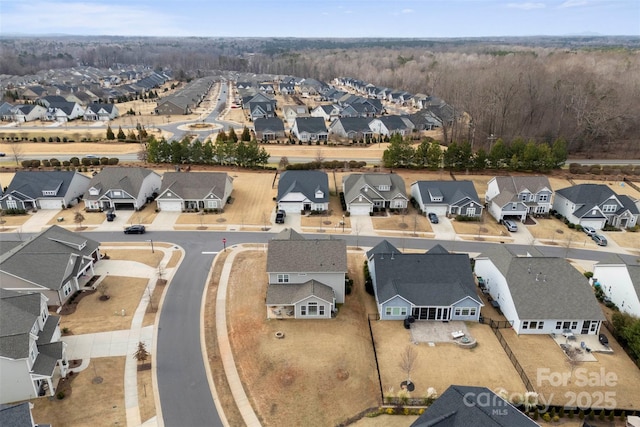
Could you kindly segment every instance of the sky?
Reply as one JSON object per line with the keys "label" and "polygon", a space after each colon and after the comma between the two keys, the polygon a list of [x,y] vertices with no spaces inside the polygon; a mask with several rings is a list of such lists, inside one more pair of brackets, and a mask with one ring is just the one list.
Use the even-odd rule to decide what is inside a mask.
{"label": "sky", "polygon": [[58,0],[0,0],[0,35],[29,34],[114,35],[225,37],[380,37],[438,38],[549,35],[555,36],[576,35],[623,35],[640,36],[640,0],[370,0],[118,0],[96,1]]}

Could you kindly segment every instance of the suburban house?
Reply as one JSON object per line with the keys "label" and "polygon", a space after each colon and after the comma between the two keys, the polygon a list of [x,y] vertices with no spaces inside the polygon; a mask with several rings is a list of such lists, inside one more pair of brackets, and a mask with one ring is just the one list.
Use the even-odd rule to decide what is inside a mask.
{"label": "suburban house", "polygon": [[113,104],[94,103],[88,105],[85,111],[83,116],[83,120],[90,121],[108,121],[117,118],[119,114],[118,108]]}
{"label": "suburban house", "polygon": [[11,120],[15,122],[27,122],[31,121],[40,120],[44,116],[46,112],[46,108],[39,105],[31,104],[26,105],[22,104],[13,106],[10,113]]}
{"label": "suburban house", "polygon": [[286,229],[269,242],[267,257],[268,286],[266,297],[267,318],[286,316],[296,318],[331,318],[336,310],[336,304],[345,303],[345,283],[347,268],[346,241],[334,239],[306,239],[291,229]]}
{"label": "suburban house", "polygon": [[479,321],[480,311],[483,304],[477,293],[468,255],[450,253],[439,244],[423,254],[403,254],[387,241],[386,239],[367,252],[367,262],[374,290],[377,308],[381,320],[403,320],[410,316],[418,320],[448,321],[452,320]]}
{"label": "suburban house", "polygon": [[613,255],[612,259],[600,262],[595,265],[593,271],[593,284],[599,284],[607,297],[617,306],[620,311],[627,313],[633,316],[640,317],[640,265],[627,263],[617,255]]}
{"label": "suburban house", "polygon": [[527,215],[547,215],[551,208],[551,201],[553,193],[547,176],[497,176],[488,181],[488,187],[485,196],[488,212],[498,221],[510,217],[516,217],[523,221],[526,219]]}
{"label": "suburban house", "polygon": [[475,259],[475,273],[484,279],[487,291],[495,303],[495,307],[500,309],[517,334],[542,334],[561,333],[568,328],[575,334],[598,334],[602,322],[605,318],[586,278],[563,258],[545,257],[538,253],[521,257],[513,255],[504,245],[493,245]]}
{"label": "suburban house", "polygon": [[59,316],[49,315],[47,307],[47,298],[41,293],[22,293],[0,288],[0,383],[0,404],[31,399],[45,395],[54,396],[57,379],[66,376],[68,365],[65,349],[67,345],[60,340]]}
{"label": "suburban house", "polygon": [[191,106],[193,105],[192,101],[191,101],[184,97],[178,96],[171,96],[158,101],[157,105],[154,111],[156,115],[186,115],[192,113]]}
{"label": "suburban house", "polygon": [[411,184],[411,195],[418,204],[420,209],[424,214],[433,213],[440,215],[454,216],[459,215],[470,217],[482,217],[483,207],[480,201],[472,181],[417,181]]}
{"label": "suburban house", "polygon": [[82,235],[55,225],[23,242],[3,242],[0,258],[0,288],[23,292],[37,292],[46,296],[50,305],[61,307],[74,292],[82,289],[94,274],[94,263],[100,260],[99,243]]}
{"label": "suburban house", "polygon": [[328,177],[325,172],[312,170],[304,171],[289,170],[281,173],[278,184],[278,192],[276,200],[279,209],[283,210],[290,213],[299,213],[303,211],[326,211],[329,207],[329,192]]}
{"label": "suburban house", "polygon": [[339,117],[340,109],[337,105],[331,104],[329,105],[319,105],[311,110],[310,115],[312,117],[319,117],[323,118],[327,122]]}
{"label": "suburban house", "polygon": [[254,121],[260,118],[266,118],[275,117],[275,107],[272,102],[259,102],[253,101],[248,104],[248,109],[250,120]]}
{"label": "suburban house", "polygon": [[623,228],[632,227],[636,225],[640,216],[638,205],[629,196],[616,194],[609,186],[601,184],[579,184],[556,191],[553,209],[560,213],[572,223],[592,227],[598,230],[603,228],[607,224],[616,227]]}
{"label": "suburban house", "polygon": [[347,139],[351,141],[363,140],[368,141],[374,136],[369,126],[369,119],[361,117],[350,117],[348,118],[338,118],[331,123],[329,127],[329,133],[338,137]]}
{"label": "suburban house", "polygon": [[48,107],[46,112],[42,118],[43,120],[61,122],[63,123],[74,119],[83,117],[85,111],[83,107],[77,103],[65,101],[64,100],[59,102],[51,102]]}
{"label": "suburban house", "polygon": [[403,136],[408,135],[411,133],[414,127],[411,121],[407,118],[395,115],[395,116],[390,115],[388,116],[384,116],[370,120],[369,125],[370,128],[374,134],[384,136],[390,136],[394,134],[398,134]]}
{"label": "suburban house", "polygon": [[131,168],[107,167],[93,177],[84,195],[85,209],[89,211],[101,211],[111,209],[116,210],[120,209],[139,210],[160,191],[162,183],[162,177],[152,170],[136,167]]}
{"label": "suburban house", "polygon": [[308,108],[304,105],[286,105],[282,107],[282,114],[285,120],[290,127],[294,123],[295,119],[299,117],[309,117]]}
{"label": "suburban house", "polygon": [[32,413],[33,403],[25,401],[26,402],[11,404],[0,404],[0,426],[23,427],[49,427],[49,425],[39,424],[35,423]]}
{"label": "suburban house", "polygon": [[257,141],[270,141],[285,137],[285,130],[283,122],[279,117],[270,117],[268,118],[257,118],[254,122],[255,137]]}
{"label": "suburban house", "polygon": [[14,176],[9,186],[0,198],[0,209],[17,209],[30,210],[35,209],[58,210],[75,205],[89,186],[90,178],[80,173],[73,171],[17,171]]}
{"label": "suburban house", "polygon": [[406,209],[408,202],[404,181],[402,177],[396,174],[372,173],[367,174],[352,174],[344,176],[342,186],[347,210],[352,215],[368,215],[376,210],[395,209]]}
{"label": "suburban house", "polygon": [[534,421],[506,400],[486,387],[472,386],[451,385],[447,390],[434,401],[417,420],[412,423],[410,427],[466,427],[470,426],[479,427],[534,427],[540,425]]}
{"label": "suburban house", "polygon": [[328,132],[323,119],[319,117],[299,117],[296,118],[291,130],[292,134],[300,141],[304,142],[321,141],[327,141],[328,137]]}
{"label": "suburban house", "polygon": [[225,207],[233,188],[233,179],[225,172],[164,172],[162,180],[162,186],[156,199],[158,210],[163,211],[197,211],[205,209],[212,209],[221,210]]}

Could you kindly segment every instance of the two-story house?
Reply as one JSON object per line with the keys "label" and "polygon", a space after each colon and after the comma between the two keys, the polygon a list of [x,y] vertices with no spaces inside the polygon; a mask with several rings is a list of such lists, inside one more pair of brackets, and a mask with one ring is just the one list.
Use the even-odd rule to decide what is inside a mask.
{"label": "two-story house", "polygon": [[411,194],[424,214],[433,213],[437,215],[460,215],[470,217],[478,217],[482,216],[483,206],[480,201],[472,181],[417,181],[411,184]]}
{"label": "two-story house", "polygon": [[83,197],[86,211],[99,211],[111,209],[130,209],[139,210],[155,195],[159,192],[162,184],[162,177],[152,170],[138,167],[131,168],[107,167],[93,177]]}
{"label": "two-story house", "polygon": [[346,244],[345,240],[329,239],[306,239],[291,229],[286,229],[269,242],[267,257],[268,288],[266,298],[267,318],[280,318],[284,316],[307,319],[331,318],[335,311],[336,304],[345,303],[345,281],[347,270],[347,259]]}
{"label": "two-story house", "polygon": [[343,189],[347,210],[352,215],[368,215],[376,210],[393,209],[406,209],[408,202],[404,180],[398,174],[375,174],[351,174],[343,177]]}
{"label": "two-story house", "polygon": [[498,222],[508,217],[515,217],[522,221],[526,219],[527,215],[547,215],[551,208],[553,192],[547,176],[499,176],[491,179],[488,183],[488,187],[485,196],[488,211]]}
{"label": "two-story house", "polygon": [[553,205],[554,210],[561,214],[572,223],[592,227],[598,230],[603,228],[607,224],[621,228],[634,227],[638,222],[640,212],[635,201],[628,196],[616,194],[610,187],[602,184],[579,184],[556,191],[556,195]]}
{"label": "two-story house", "polygon": [[65,349],[67,345],[60,340],[59,316],[50,315],[47,309],[47,299],[42,293],[22,293],[0,288],[0,385],[0,403],[5,403],[36,398],[43,395],[55,396],[56,380],[67,375],[68,364]]}
{"label": "two-story house", "polygon": [[628,313],[633,316],[640,317],[640,265],[625,262],[622,258],[617,255],[613,255],[612,257],[604,261],[595,264],[593,270],[593,285],[598,284],[606,295],[618,308],[622,312]]}

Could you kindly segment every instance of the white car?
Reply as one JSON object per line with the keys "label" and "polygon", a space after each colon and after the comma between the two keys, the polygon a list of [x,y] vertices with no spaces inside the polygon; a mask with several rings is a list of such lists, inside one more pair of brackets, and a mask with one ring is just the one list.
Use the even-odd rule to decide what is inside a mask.
{"label": "white car", "polygon": [[596,230],[592,227],[587,226],[583,226],[582,231],[588,235],[588,236],[592,236],[592,235],[596,234]]}

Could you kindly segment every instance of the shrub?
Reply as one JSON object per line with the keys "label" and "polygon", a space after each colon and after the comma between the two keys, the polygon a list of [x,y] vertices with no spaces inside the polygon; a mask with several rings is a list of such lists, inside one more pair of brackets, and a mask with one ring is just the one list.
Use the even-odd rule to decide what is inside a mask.
{"label": "shrub", "polygon": [[605,409],[601,410],[598,416],[598,417],[600,421],[604,421],[606,417],[606,415],[604,410]]}
{"label": "shrub", "polygon": [[588,417],[589,420],[594,420],[595,418],[595,411],[593,409],[589,412]]}
{"label": "shrub", "polygon": [[596,175],[600,175],[602,173],[602,169],[600,165],[593,165],[589,167],[589,172]]}
{"label": "shrub", "polygon": [[36,168],[40,167],[41,163],[41,161],[37,159],[31,161],[31,167]]}
{"label": "shrub", "polygon": [[46,160],[42,160],[42,165],[47,168],[51,166],[51,165],[50,161],[45,159]]}
{"label": "shrub", "polygon": [[457,215],[455,218],[456,221],[464,222],[479,221],[481,220],[481,217],[469,216],[461,215]]}
{"label": "shrub", "polygon": [[571,229],[575,229],[575,224],[571,223],[568,223],[568,228]]}
{"label": "shrub", "polygon": [[66,394],[62,391],[60,391],[56,394],[56,398],[59,400],[60,400],[64,399],[65,395]]}
{"label": "shrub", "polygon": [[589,279],[593,277],[593,272],[587,271],[583,273],[584,276]]}
{"label": "shrub", "polygon": [[560,418],[558,415],[556,415],[552,417],[552,421],[554,422],[558,422]]}
{"label": "shrub", "polygon": [[579,419],[583,420],[585,417],[584,410],[580,409],[579,413],[578,414]]}
{"label": "shrub", "polygon": [[99,159],[100,165],[108,165],[108,163],[109,159],[106,157],[102,157]]}
{"label": "shrub", "polygon": [[119,163],[119,159],[117,158],[109,158],[108,163],[110,165],[117,165]]}
{"label": "shrub", "polygon": [[568,414],[568,418],[570,419],[573,419],[575,415],[574,414],[574,410],[572,409],[571,408]]}

